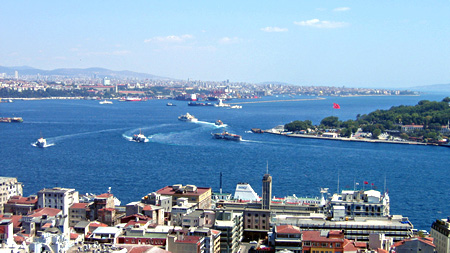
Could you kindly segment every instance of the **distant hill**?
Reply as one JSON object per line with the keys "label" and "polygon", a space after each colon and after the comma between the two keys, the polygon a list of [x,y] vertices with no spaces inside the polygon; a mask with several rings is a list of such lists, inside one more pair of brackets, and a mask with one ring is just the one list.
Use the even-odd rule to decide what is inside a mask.
{"label": "distant hill", "polygon": [[409,89],[416,91],[431,91],[446,92],[450,92],[450,84],[435,84],[433,85],[418,86],[412,87]]}
{"label": "distant hill", "polygon": [[42,76],[54,76],[77,77],[91,77],[95,75],[100,78],[106,77],[113,78],[126,78],[149,79],[169,79],[171,78],[156,76],[151,74],[134,72],[125,70],[121,71],[116,71],[103,68],[87,68],[83,69],[79,68],[63,68],[51,70],[47,70],[37,69],[32,67],[26,66],[22,66],[8,67],[0,66],[0,73],[5,73],[10,76],[14,75],[15,71],[19,71],[19,75],[35,75],[39,74]]}

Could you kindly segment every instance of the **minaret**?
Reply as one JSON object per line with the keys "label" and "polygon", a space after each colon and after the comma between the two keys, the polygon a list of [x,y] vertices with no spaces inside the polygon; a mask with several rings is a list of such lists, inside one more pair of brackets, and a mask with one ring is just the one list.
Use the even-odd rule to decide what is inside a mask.
{"label": "minaret", "polygon": [[270,210],[268,209],[270,209],[272,194],[272,178],[268,172],[268,163],[267,166],[267,171],[265,175],[263,176],[262,185],[262,209]]}

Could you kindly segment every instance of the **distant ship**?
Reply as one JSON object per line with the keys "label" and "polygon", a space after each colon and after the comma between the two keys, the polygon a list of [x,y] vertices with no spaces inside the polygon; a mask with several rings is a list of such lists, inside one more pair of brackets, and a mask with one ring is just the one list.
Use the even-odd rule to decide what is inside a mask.
{"label": "distant ship", "polygon": [[125,101],[130,102],[143,101],[143,99],[138,97],[126,97]]}
{"label": "distant ship", "polygon": [[104,100],[105,101],[100,101],[99,104],[113,104],[113,102],[112,101]]}
{"label": "distant ship", "polygon": [[44,148],[47,144],[46,139],[45,139],[43,137],[39,138],[35,143],[36,148],[37,147]]}
{"label": "distant ship", "polygon": [[258,128],[253,128],[252,127],[251,132],[256,133],[263,133],[264,131]]}
{"label": "distant ship", "polygon": [[221,120],[217,120],[215,123],[215,125],[220,126],[224,124]]}
{"label": "distant ship", "polygon": [[229,133],[225,131],[222,133],[216,133],[212,134],[214,139],[223,139],[227,140],[240,141],[242,140],[242,136],[234,134]]}
{"label": "distant ship", "polygon": [[174,104],[169,102],[169,103],[166,104],[166,106],[177,106]]}
{"label": "distant ship", "polygon": [[133,135],[132,140],[136,142],[145,142],[147,141],[147,137],[144,136],[141,132],[141,130],[139,134],[137,134]]}
{"label": "distant ship", "polygon": [[214,106],[214,104],[212,103],[194,102],[190,102],[189,101],[188,106]]}
{"label": "distant ship", "polygon": [[0,122],[7,123],[22,123],[23,121],[24,120],[20,117],[2,117],[4,118],[0,118]]}
{"label": "distant ship", "polygon": [[197,122],[198,120],[198,119],[188,113],[187,114],[179,116],[178,118],[180,121],[193,122]]}
{"label": "distant ship", "polygon": [[242,106],[240,105],[234,105],[229,108],[233,109],[242,109]]}

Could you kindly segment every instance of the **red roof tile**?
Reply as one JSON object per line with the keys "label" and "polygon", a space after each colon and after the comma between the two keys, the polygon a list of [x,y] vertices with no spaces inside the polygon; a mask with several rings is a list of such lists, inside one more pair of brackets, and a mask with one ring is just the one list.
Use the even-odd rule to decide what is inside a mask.
{"label": "red roof tile", "polygon": [[103,223],[99,222],[94,221],[96,222],[91,222],[89,225],[89,227],[107,227],[109,226]]}
{"label": "red roof tile", "polygon": [[86,209],[88,205],[88,203],[75,203],[69,208],[74,209]]}
{"label": "red roof tile", "polygon": [[345,239],[337,238],[332,238],[324,237],[320,235],[320,231],[302,231],[302,233],[303,241],[307,241],[324,242],[343,242],[344,240]]}
{"label": "red roof tile", "polygon": [[58,209],[45,207],[32,211],[34,212],[30,215],[27,216],[32,217],[40,217],[44,215],[51,216],[49,217],[54,217],[61,213],[62,215],[62,211]]}
{"label": "red roof tile", "polygon": [[74,233],[70,233],[70,240],[76,240],[78,238],[78,234]]}
{"label": "red roof tile", "polygon": [[301,232],[299,228],[295,228],[294,226],[290,225],[281,225],[276,227],[277,234],[301,234]]}
{"label": "red roof tile", "polygon": [[14,236],[14,240],[16,243],[17,244],[23,244],[21,243],[25,241],[25,238],[21,236],[15,235]]}
{"label": "red roof tile", "polygon": [[106,198],[113,197],[113,194],[109,193],[102,193],[104,194],[97,195],[96,198]]}
{"label": "red roof tile", "polygon": [[191,192],[177,193],[173,190],[172,186],[167,186],[163,188],[158,190],[157,193],[163,195],[177,195],[194,196],[198,196],[203,194],[211,190],[211,188],[201,187],[197,187],[197,191],[195,192]]}
{"label": "red roof tile", "polygon": [[129,221],[124,227],[126,228],[130,226],[134,227],[136,224],[143,225],[147,224],[148,221],[144,220],[140,220],[138,221]]}
{"label": "red roof tile", "polygon": [[199,236],[183,236],[185,237],[181,240],[178,240],[175,242],[179,243],[196,244],[198,243],[201,237]]}
{"label": "red roof tile", "polygon": [[13,227],[18,228],[21,226],[21,220],[22,216],[20,215],[0,215],[0,220],[5,219],[10,219],[12,221],[13,225]]}
{"label": "red roof tile", "polygon": [[7,203],[10,204],[36,204],[38,200],[37,198],[31,199],[33,198],[28,197],[16,196],[12,196],[8,201]]}

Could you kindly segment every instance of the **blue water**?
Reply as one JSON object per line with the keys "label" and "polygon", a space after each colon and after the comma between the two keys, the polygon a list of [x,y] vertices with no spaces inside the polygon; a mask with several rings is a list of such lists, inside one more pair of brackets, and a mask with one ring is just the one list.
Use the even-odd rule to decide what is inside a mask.
{"label": "blue water", "polygon": [[[413,105],[424,99],[441,101],[446,94],[399,97],[373,97],[327,98],[323,100],[269,103],[242,104],[244,109],[230,109],[210,107],[188,107],[186,102],[173,101],[177,106],[169,107],[165,105],[168,101],[156,100],[144,102],[116,102],[112,105],[100,105],[98,101],[78,100],[56,100],[22,101],[0,104],[0,117],[11,116],[20,116],[25,119],[23,124],[0,124],[0,176],[17,177],[24,185],[24,195],[34,194],[41,189],[57,186],[75,188],[81,193],[104,193],[110,187],[123,204],[138,200],[148,193],[173,184],[194,184],[219,190],[219,173],[223,172],[223,191],[233,193],[237,182],[248,182],[260,195],[262,186],[261,181],[268,160],[270,173],[273,177],[273,194],[278,197],[295,194],[299,196],[319,196],[320,188],[328,187],[332,193],[336,191],[339,172],[341,188],[353,187],[354,183],[367,181],[378,189],[383,190],[385,177],[391,200],[391,214],[401,214],[408,217],[418,229],[428,229],[435,218],[446,218],[450,205],[450,173],[448,173],[450,149],[441,147],[362,143],[290,138],[265,134],[248,133],[251,127],[266,129],[295,120],[312,120],[316,125],[324,117],[334,115],[343,120],[356,118],[357,114],[368,113],[376,109],[387,109],[396,105]],[[212,123],[218,119],[227,124],[226,130],[244,136],[241,143],[211,139],[211,133],[223,131]],[[178,121],[176,117],[187,112],[194,115],[202,122],[192,123]],[[127,139],[140,131],[151,140],[145,144],[132,142]],[[53,146],[42,149],[31,146],[41,135]],[[260,100],[283,100],[289,97],[267,97]],[[332,109],[332,102],[340,104],[341,110]]]}

